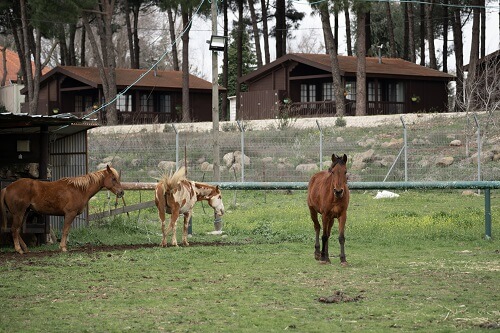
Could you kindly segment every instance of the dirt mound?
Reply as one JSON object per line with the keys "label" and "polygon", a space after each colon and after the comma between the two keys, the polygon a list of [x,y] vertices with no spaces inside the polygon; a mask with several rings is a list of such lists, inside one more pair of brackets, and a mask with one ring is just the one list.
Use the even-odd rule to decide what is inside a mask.
{"label": "dirt mound", "polygon": [[344,292],[340,291],[336,291],[333,295],[325,297],[320,297],[319,296],[318,301],[324,303],[339,303],[356,302],[364,298],[364,296],[360,294],[354,297],[351,297],[345,294]]}

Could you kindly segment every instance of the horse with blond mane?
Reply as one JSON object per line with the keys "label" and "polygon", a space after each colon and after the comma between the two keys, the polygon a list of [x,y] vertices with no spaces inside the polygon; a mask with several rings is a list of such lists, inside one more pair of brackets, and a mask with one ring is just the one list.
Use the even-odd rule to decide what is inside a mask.
{"label": "horse with blond mane", "polygon": [[[328,242],[335,217],[337,218],[339,234],[338,238],[340,246],[340,261],[343,266],[347,264],[344,248],[345,239],[344,232],[350,195],[347,180],[347,154],[340,157],[332,153],[332,163],[328,170],[321,171],[313,175],[310,180],[308,186],[308,190],[307,203],[310,211],[310,215],[314,225],[315,233],[315,259],[323,263],[330,263],[328,246]],[[321,227],[318,218],[318,213],[321,214],[322,225],[323,229],[322,240],[322,247],[320,252],[319,234]]]}
{"label": "horse with blond mane", "polygon": [[[185,175],[185,168],[181,167],[174,174],[164,174],[156,186],[155,193],[155,203],[157,207],[161,224],[163,236],[161,246],[166,247],[167,245],[166,238],[169,232],[173,230],[171,245],[177,246],[176,231],[177,220],[181,214],[184,216],[184,224],[182,241],[184,246],[188,246],[187,235],[188,224],[191,217],[194,205],[197,201],[206,200],[214,210],[216,217],[221,217],[224,213],[224,206],[222,200],[222,195],[218,186],[188,180]],[[170,222],[167,228],[165,228],[165,213],[170,214]]]}
{"label": "horse with blond mane", "polygon": [[29,250],[20,235],[20,230],[24,221],[25,214],[31,210],[41,214],[60,216],[64,216],[64,222],[60,247],[63,252],[67,252],[67,238],[71,224],[76,216],[82,213],[90,198],[104,187],[119,197],[123,196],[124,192],[120,182],[120,176],[114,168],[108,166],[104,169],[78,177],[67,177],[51,182],[25,178],[20,179],[10,184],[2,190],[0,197],[0,208],[2,212],[3,226],[7,228],[7,212],[12,216],[12,224],[11,228],[15,250],[21,254]]}

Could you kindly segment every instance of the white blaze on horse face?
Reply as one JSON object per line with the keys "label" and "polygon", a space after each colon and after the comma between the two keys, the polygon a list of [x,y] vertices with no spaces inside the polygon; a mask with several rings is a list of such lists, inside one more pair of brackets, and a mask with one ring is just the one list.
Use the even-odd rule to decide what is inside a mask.
{"label": "white blaze on horse face", "polygon": [[209,204],[215,211],[218,216],[222,216],[224,213],[224,207],[221,195],[217,195],[209,199]]}

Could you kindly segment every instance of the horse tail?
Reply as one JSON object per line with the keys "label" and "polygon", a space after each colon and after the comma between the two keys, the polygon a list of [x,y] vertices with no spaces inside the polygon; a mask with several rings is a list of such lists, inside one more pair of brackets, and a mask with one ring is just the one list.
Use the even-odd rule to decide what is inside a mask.
{"label": "horse tail", "polygon": [[165,192],[169,192],[175,187],[179,184],[180,181],[185,179],[185,166],[181,166],[175,173],[171,174],[170,175],[166,174],[162,177],[161,181],[163,185],[164,189]]}
{"label": "horse tail", "polygon": [[5,198],[6,188],[3,188],[0,192],[0,208],[2,220],[2,230],[6,230],[7,226],[7,217],[5,204],[4,200]]}

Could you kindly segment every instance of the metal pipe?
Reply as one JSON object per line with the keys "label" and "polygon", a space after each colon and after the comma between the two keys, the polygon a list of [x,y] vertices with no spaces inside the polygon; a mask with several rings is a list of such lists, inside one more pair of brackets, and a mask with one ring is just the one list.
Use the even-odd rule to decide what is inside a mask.
{"label": "metal pipe", "polygon": [[323,141],[323,134],[322,129],[320,125],[318,120],[316,120],[316,123],[318,128],[320,132],[320,160],[319,169],[322,170],[323,168],[323,162],[322,157],[323,153],[323,149],[322,145]]}
{"label": "metal pipe", "polygon": [[237,124],[240,130],[241,134],[241,138],[240,142],[241,146],[241,155],[242,153],[241,162],[241,182],[244,182],[244,155],[244,126],[239,123],[241,122],[237,121]]}
{"label": "metal pipe", "polygon": [[[177,129],[174,124],[171,124],[172,128],[173,128],[176,135],[176,170],[180,169],[179,168],[179,134]],[[186,168],[188,167],[186,166],[185,166]]]}
{"label": "metal pipe", "polygon": [[403,116],[400,116],[400,119],[402,123],[403,127],[404,148],[404,172],[405,176],[404,179],[406,183],[408,180],[408,165],[407,146],[408,148],[407,141],[407,131]]}

